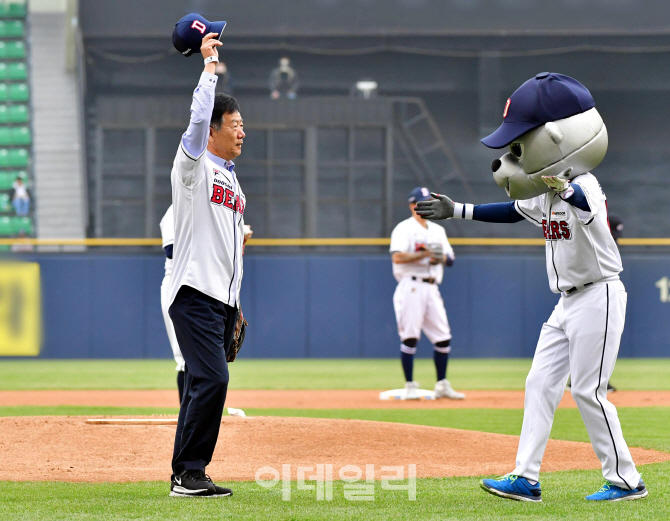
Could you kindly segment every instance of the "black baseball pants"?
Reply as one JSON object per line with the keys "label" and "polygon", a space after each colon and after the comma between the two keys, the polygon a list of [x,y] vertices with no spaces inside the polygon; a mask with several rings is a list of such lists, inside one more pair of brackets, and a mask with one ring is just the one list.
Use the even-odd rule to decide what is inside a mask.
{"label": "black baseball pants", "polygon": [[181,351],[185,361],[184,395],[181,403],[173,453],[172,466],[175,476],[185,470],[204,470],[211,460],[217,440],[228,386],[229,376],[224,347],[233,339],[236,314],[235,309],[189,286],[181,286],[169,310]]}

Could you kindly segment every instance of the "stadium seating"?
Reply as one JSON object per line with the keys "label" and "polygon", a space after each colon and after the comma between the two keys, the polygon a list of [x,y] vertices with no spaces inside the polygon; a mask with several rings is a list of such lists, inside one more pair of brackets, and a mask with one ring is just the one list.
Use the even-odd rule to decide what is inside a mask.
{"label": "stadium seating", "polygon": [[13,237],[21,233],[31,236],[34,232],[32,217],[16,217],[11,202],[13,186],[17,178],[21,178],[27,187],[31,188],[31,165],[30,161],[32,138],[29,104],[30,100],[28,61],[27,33],[29,26],[26,20],[27,13],[26,0],[0,0],[0,237]]}

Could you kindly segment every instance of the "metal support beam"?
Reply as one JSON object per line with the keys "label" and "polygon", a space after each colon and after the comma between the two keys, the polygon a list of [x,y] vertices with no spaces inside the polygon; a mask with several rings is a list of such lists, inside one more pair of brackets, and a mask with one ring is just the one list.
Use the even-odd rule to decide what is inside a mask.
{"label": "metal support beam", "polygon": [[393,226],[393,173],[394,175],[393,148],[394,143],[393,138],[393,125],[386,125],[385,141],[386,148],[385,153],[385,189],[384,187],[385,207],[384,232],[385,236],[389,236],[392,230]]}
{"label": "metal support beam", "polygon": [[317,165],[318,159],[318,135],[316,126],[310,126],[305,129],[304,137],[305,141],[305,165],[304,178],[305,182],[304,186],[305,200],[304,208],[305,214],[304,232],[306,237],[317,237],[318,221],[317,213],[318,209],[317,203],[318,195],[318,169]]}
{"label": "metal support beam", "polygon": [[156,143],[156,129],[153,127],[147,127],[145,131],[145,233],[145,237],[149,238],[154,236],[153,230],[154,224],[154,199],[155,171]]}
{"label": "metal support beam", "polygon": [[479,105],[479,131],[480,137],[485,137],[495,130],[501,124],[504,104],[502,103],[500,86],[501,87],[502,79],[501,64],[499,56],[488,54],[484,56],[480,56],[478,60],[478,83]]}
{"label": "metal support beam", "polygon": [[104,160],[103,153],[104,147],[103,145],[104,133],[103,127],[97,126],[95,132],[95,169],[94,173],[95,179],[95,198],[94,202],[95,214],[95,237],[103,237],[103,220],[102,209],[103,187],[103,168]]}

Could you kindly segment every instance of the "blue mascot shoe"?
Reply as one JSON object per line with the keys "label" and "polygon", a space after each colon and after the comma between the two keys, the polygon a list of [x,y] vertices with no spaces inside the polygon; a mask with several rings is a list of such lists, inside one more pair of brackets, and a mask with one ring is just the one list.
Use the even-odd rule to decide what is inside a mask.
{"label": "blue mascot shoe", "polygon": [[607,481],[603,484],[599,490],[595,493],[584,498],[591,501],[610,501],[633,500],[643,498],[647,496],[648,492],[642,479],[641,478],[636,489],[630,490],[621,488]]}
{"label": "blue mascot shoe", "polygon": [[485,479],[481,480],[480,485],[484,490],[494,495],[501,497],[520,501],[541,502],[541,490],[539,482],[534,485],[530,484],[527,479],[519,476],[511,475],[507,475],[497,480],[491,479]]}

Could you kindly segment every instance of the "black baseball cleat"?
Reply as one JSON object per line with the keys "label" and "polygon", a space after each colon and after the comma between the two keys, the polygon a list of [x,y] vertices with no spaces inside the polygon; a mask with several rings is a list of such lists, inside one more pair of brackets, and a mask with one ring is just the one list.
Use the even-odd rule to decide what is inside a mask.
{"label": "black baseball cleat", "polygon": [[221,497],[232,496],[232,490],[227,488],[217,486],[212,481],[210,477],[200,470],[186,470],[176,476],[174,474],[171,478],[171,491],[169,495],[172,497]]}

